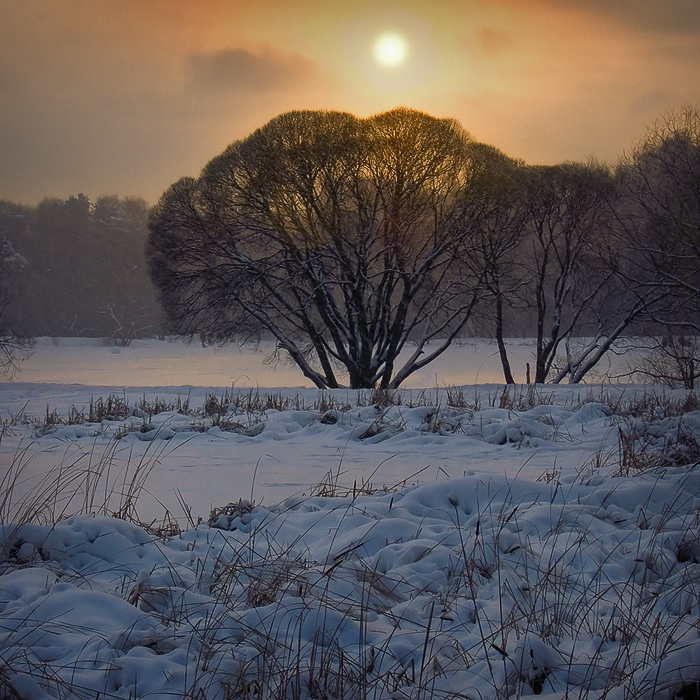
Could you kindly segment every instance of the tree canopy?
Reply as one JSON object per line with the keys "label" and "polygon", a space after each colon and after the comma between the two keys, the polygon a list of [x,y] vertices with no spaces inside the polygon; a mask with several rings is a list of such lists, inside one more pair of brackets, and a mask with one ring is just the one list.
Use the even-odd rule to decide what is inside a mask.
{"label": "tree canopy", "polygon": [[184,335],[201,334],[221,340],[267,332],[317,387],[394,388],[443,353],[457,335],[484,330],[496,339],[506,382],[514,381],[503,334],[514,331],[535,337],[534,381],[581,381],[621,336],[643,323],[679,325],[696,333],[700,294],[700,116],[690,107],[657,120],[632,151],[614,167],[594,162],[531,167],[473,139],[457,122],[402,108],[362,119],[343,112],[299,111],[280,115],[209,162],[198,178],[182,178],[167,190],[149,216],[148,264],[172,330]]}
{"label": "tree canopy", "polygon": [[618,213],[626,241],[628,274],[638,288],[664,300],[663,305],[652,313],[653,319],[681,324],[696,333],[700,330],[697,314],[700,309],[700,113],[697,108],[688,106],[679,111],[670,113],[656,120],[632,150],[621,161],[618,168],[618,185],[621,195],[621,205]]}
{"label": "tree canopy", "polygon": [[293,112],[279,116],[244,140],[233,144],[205,167],[199,179],[183,178],[167,191],[150,214],[149,264],[171,324],[181,333],[209,332],[227,339],[246,328],[267,330],[317,387],[338,387],[342,382],[337,369],[345,370],[351,388],[395,387],[444,351],[466,324],[479,298],[481,270],[474,264],[475,240],[472,217],[465,217],[469,189],[484,153],[457,123],[403,108],[364,119],[338,112]]}

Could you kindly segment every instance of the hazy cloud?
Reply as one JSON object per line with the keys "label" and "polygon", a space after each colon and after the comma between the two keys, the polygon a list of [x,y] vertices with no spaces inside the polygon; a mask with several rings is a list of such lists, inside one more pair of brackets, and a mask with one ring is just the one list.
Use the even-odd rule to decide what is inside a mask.
{"label": "hazy cloud", "polygon": [[673,32],[690,33],[700,31],[700,0],[557,0],[551,4],[578,7],[619,22],[632,28],[656,32]]}
{"label": "hazy cloud", "polygon": [[[700,102],[700,0],[440,0],[390,0],[379,4],[370,0],[235,0],[0,0],[0,197],[33,204],[44,195],[99,194],[142,195],[152,202],[179,176],[195,174],[230,142],[246,136],[278,114],[291,109],[339,109],[363,115],[403,105],[460,120],[476,137],[531,162],[555,162],[595,155],[612,160],[659,114],[688,102]],[[388,73],[371,60],[371,38],[391,25],[410,37],[415,70]]]}
{"label": "hazy cloud", "polygon": [[490,55],[497,55],[514,47],[516,42],[510,34],[491,27],[483,27],[478,33],[478,37],[480,45],[484,52]]}
{"label": "hazy cloud", "polygon": [[268,50],[261,53],[253,53],[241,48],[233,48],[206,54],[192,54],[187,59],[187,65],[193,86],[211,90],[246,91],[271,91],[304,85],[312,81],[315,71],[313,65],[302,57],[295,54],[286,55]]}

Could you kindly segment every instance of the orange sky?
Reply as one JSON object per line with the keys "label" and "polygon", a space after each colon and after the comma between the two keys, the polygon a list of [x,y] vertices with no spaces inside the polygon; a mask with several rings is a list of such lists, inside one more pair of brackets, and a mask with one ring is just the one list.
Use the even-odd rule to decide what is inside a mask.
{"label": "orange sky", "polygon": [[[137,195],[153,204],[168,185],[184,175],[196,175],[208,160],[279,113],[293,109],[340,109],[363,116],[401,105],[456,119],[476,138],[531,163],[550,163],[594,157],[611,162],[634,143],[649,122],[666,111],[700,101],[700,0],[240,0],[0,0],[0,198],[32,204],[47,196],[65,197],[82,192],[94,199],[102,194]],[[409,60],[397,68],[383,68],[373,59],[372,44],[376,36],[389,29],[402,34],[410,44]]]}

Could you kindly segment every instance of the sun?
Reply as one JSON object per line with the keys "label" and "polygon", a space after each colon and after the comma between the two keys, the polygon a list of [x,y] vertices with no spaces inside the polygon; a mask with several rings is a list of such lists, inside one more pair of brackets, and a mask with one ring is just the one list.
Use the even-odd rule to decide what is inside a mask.
{"label": "sun", "polygon": [[409,47],[405,38],[399,34],[394,32],[387,32],[380,35],[374,42],[373,50],[375,59],[384,67],[391,68],[401,65],[408,57]]}

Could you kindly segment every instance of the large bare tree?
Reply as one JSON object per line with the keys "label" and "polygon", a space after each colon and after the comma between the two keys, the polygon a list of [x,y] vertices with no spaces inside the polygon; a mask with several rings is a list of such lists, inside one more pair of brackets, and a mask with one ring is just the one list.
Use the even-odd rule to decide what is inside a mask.
{"label": "large bare tree", "polygon": [[[583,322],[600,310],[615,273],[615,267],[611,266],[604,235],[610,220],[609,200],[614,191],[611,174],[605,166],[597,164],[567,163],[555,166],[524,167],[526,219],[521,253],[521,259],[528,276],[528,283],[523,288],[525,296],[534,309],[536,329],[535,383],[545,382],[553,369],[560,346],[580,331]],[[553,378],[556,382],[568,376],[571,381],[581,381],[572,364],[571,354],[567,352],[569,359],[568,367]]]}
{"label": "large bare tree", "polygon": [[184,178],[169,188],[151,214],[148,256],[151,272],[172,327],[184,335],[205,332],[225,340],[248,328],[268,331],[316,386],[333,388],[347,382],[354,388],[393,388],[441,354],[462,330],[479,300],[483,273],[473,261],[475,227],[466,220],[465,199],[482,151],[456,122],[407,109],[398,109],[364,119],[340,112],[291,112],[276,118],[244,140],[233,144],[207,165],[198,179]]}
{"label": "large bare tree", "polygon": [[461,218],[463,225],[473,231],[470,237],[472,244],[466,250],[465,264],[471,267],[474,275],[481,278],[483,291],[479,314],[488,323],[496,341],[506,384],[515,383],[505,341],[505,314],[508,309],[522,310],[528,306],[526,302],[520,303],[520,293],[527,282],[527,273],[518,255],[529,219],[522,163],[509,158],[493,147],[477,143],[472,148],[478,152],[469,184],[462,194],[463,211]]}
{"label": "large bare tree", "polygon": [[671,324],[692,333],[700,333],[698,314],[700,310],[700,113],[697,108],[689,106],[664,116],[655,121],[636,145],[621,161],[617,170],[622,197],[618,213],[626,249],[626,274],[630,285],[635,287],[646,299],[646,316],[660,323],[662,329]]}

